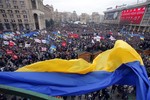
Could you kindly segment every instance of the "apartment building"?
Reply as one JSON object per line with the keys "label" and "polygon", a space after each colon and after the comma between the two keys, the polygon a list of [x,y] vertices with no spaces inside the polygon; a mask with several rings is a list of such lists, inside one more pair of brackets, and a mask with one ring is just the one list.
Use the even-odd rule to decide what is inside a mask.
{"label": "apartment building", "polygon": [[37,29],[41,29],[45,28],[45,24],[44,9],[43,0],[0,0],[0,30],[24,30],[29,29],[33,30]]}

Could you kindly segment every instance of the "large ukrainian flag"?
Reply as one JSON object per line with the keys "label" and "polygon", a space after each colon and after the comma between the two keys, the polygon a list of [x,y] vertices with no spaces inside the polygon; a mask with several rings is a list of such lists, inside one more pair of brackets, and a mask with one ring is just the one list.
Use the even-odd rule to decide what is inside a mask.
{"label": "large ukrainian flag", "polygon": [[25,89],[52,96],[78,95],[99,90],[105,88],[114,84],[128,85],[132,85],[136,86],[136,99],[139,100],[150,100],[150,83],[144,66],[141,58],[139,54],[129,45],[123,41],[119,40],[115,43],[115,44],[114,48],[106,51],[102,53],[94,59],[93,63],[89,63],[82,59],[68,60],[57,59],[51,60],[43,61],[26,66],[19,69],[15,72],[1,72],[0,75],[0,84]]}

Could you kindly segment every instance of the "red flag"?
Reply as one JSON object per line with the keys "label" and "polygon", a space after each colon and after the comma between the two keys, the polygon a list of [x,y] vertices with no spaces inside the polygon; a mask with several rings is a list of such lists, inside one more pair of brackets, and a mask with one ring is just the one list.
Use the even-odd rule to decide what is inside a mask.
{"label": "red flag", "polygon": [[113,34],[110,30],[109,34],[112,35]]}
{"label": "red flag", "polygon": [[16,44],[12,41],[9,41],[9,46],[14,46]]}
{"label": "red flag", "polygon": [[77,34],[73,34],[74,36],[74,38],[79,38],[79,35]]}
{"label": "red flag", "polygon": [[100,40],[104,40],[104,36],[103,38],[101,35]]}
{"label": "red flag", "polygon": [[12,50],[8,50],[7,48],[6,53],[11,55],[12,53],[13,55],[13,51]]}
{"label": "red flag", "polygon": [[12,56],[14,60],[18,59],[18,56],[16,55],[14,55]]}
{"label": "red flag", "polygon": [[62,46],[66,47],[67,43],[66,45],[66,42],[62,42]]}
{"label": "red flag", "polygon": [[74,33],[75,34],[69,34],[69,37],[72,38],[79,38],[79,35]]}

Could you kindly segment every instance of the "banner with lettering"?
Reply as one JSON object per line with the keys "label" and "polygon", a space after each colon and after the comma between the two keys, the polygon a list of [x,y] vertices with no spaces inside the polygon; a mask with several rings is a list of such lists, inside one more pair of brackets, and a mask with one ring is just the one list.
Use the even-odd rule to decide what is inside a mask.
{"label": "banner with lettering", "polygon": [[121,13],[120,23],[123,24],[140,24],[141,21],[145,12],[146,7],[145,6],[141,7],[135,8],[123,10]]}

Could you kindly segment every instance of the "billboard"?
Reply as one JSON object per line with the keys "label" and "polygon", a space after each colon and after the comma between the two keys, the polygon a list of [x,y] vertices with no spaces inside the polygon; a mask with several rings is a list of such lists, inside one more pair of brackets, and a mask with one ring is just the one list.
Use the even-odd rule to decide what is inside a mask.
{"label": "billboard", "polygon": [[141,7],[135,8],[123,10],[121,13],[120,23],[123,24],[140,24],[141,21],[145,12],[146,7],[145,6]]}

